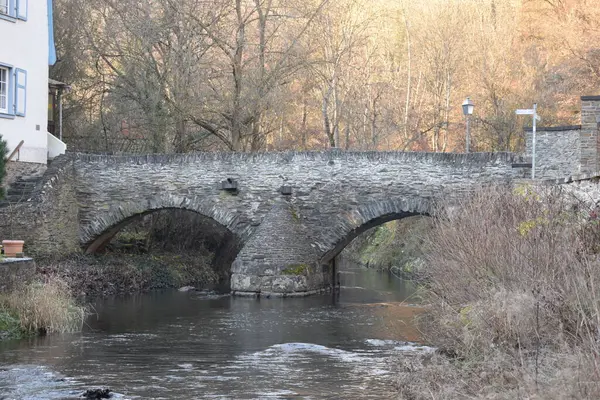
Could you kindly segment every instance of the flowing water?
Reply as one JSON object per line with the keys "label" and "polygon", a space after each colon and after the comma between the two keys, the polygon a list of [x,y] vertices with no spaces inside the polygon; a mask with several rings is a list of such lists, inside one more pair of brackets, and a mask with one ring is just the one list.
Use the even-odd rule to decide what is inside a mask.
{"label": "flowing water", "polygon": [[82,333],[71,335],[57,335],[27,340],[0,343],[0,399],[75,399],[87,388],[110,387],[120,399],[307,399],[334,398],[338,399],[393,398],[396,360],[432,349],[414,344],[419,336],[410,321],[419,308],[406,305],[415,302],[413,286],[387,273],[365,269],[345,263],[340,273],[342,288],[338,294],[289,299],[252,299],[202,293],[172,291],[125,297],[104,299],[95,303],[95,314],[89,317]]}

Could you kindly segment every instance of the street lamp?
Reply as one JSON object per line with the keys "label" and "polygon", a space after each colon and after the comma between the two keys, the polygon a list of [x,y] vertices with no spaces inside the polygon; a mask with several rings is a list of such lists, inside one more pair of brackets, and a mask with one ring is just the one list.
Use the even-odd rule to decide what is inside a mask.
{"label": "street lamp", "polygon": [[473,113],[474,108],[474,104],[470,99],[468,96],[463,103],[462,106],[464,116],[465,114],[466,120],[466,153],[469,153],[470,149],[470,117]]}

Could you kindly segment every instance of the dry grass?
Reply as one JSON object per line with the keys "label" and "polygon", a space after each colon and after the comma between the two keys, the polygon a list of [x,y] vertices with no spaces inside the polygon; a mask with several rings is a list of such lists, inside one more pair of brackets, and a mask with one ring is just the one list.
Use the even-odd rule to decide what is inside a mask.
{"label": "dry grass", "polygon": [[449,359],[438,356],[426,363],[411,361],[399,378],[403,398],[545,398],[600,398],[600,346],[600,264],[596,253],[600,239],[598,222],[587,208],[555,189],[501,187],[478,192],[455,208],[441,208],[436,217],[435,228],[428,237],[430,252],[427,257],[430,300],[430,312],[420,322],[426,340],[439,346],[443,353],[451,355]]}
{"label": "dry grass", "polygon": [[16,315],[20,323],[21,330],[27,333],[35,333],[40,334],[73,332],[81,330],[86,313],[85,308],[76,304],[65,281],[56,277],[50,277],[43,283],[32,283],[3,297],[1,301],[2,307],[11,314]]}

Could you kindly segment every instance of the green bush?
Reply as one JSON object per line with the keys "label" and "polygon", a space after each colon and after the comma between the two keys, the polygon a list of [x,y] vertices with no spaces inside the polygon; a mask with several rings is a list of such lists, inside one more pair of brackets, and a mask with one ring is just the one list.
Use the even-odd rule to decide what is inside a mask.
{"label": "green bush", "polygon": [[6,159],[8,152],[8,148],[6,142],[3,140],[1,134],[0,136],[0,198],[1,200],[4,196],[4,189],[2,186],[6,173]]}

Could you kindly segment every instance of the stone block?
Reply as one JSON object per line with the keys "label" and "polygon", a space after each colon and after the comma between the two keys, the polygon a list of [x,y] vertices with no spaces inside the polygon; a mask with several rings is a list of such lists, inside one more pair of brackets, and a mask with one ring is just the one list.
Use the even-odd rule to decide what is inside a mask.
{"label": "stone block", "polygon": [[260,292],[262,283],[262,277],[254,275],[232,274],[231,279],[231,290],[235,292],[235,291],[246,292]]}
{"label": "stone block", "polygon": [[278,293],[306,292],[308,289],[307,279],[306,276],[296,276],[280,275],[273,277],[272,283],[272,291]]}

